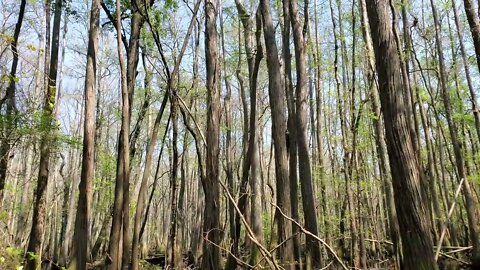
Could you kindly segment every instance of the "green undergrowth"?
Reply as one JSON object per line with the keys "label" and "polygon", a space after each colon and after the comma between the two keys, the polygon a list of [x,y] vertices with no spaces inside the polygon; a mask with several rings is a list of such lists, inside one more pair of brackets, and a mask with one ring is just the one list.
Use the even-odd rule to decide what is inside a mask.
{"label": "green undergrowth", "polygon": [[21,265],[22,259],[22,250],[15,247],[8,246],[0,240],[0,269],[9,270],[22,270],[23,266]]}

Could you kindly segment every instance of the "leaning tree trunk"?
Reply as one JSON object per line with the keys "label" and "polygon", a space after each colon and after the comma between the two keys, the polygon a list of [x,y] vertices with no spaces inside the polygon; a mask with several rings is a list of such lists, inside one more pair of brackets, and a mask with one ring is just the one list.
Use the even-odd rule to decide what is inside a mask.
{"label": "leaning tree trunk", "polygon": [[463,0],[466,15],[472,36],[473,40],[476,57],[478,67],[480,70],[480,19],[478,13],[475,12],[475,5],[473,1],[474,0]]}
{"label": "leaning tree trunk", "polygon": [[42,244],[44,239],[47,191],[49,176],[50,158],[52,149],[51,149],[53,141],[52,138],[56,125],[53,120],[53,115],[55,106],[56,88],[56,83],[58,63],[59,45],[60,28],[63,0],[56,0],[53,27],[53,38],[48,79],[48,86],[46,90],[45,101],[43,111],[42,128],[43,126],[40,151],[39,173],[37,183],[36,193],[33,212],[32,224],[29,242],[26,255],[27,262],[26,267],[27,270],[35,270],[40,268]]}
{"label": "leaning tree trunk", "polygon": [[403,268],[417,270],[438,269],[433,252],[433,245],[430,233],[430,227],[425,216],[425,208],[422,202],[419,184],[421,180],[421,173],[418,158],[414,150],[414,139],[409,129],[411,118],[407,113],[405,99],[407,88],[402,84],[400,73],[400,61],[397,49],[397,45],[391,27],[390,17],[388,13],[389,3],[385,0],[367,0],[367,9],[376,61],[382,110],[385,125],[387,146],[391,167],[393,185],[403,247]]}

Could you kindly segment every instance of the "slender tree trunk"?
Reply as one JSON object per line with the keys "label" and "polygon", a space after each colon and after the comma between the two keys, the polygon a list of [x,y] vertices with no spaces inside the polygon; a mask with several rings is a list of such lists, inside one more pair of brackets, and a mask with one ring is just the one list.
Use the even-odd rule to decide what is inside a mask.
{"label": "slender tree trunk", "polygon": [[[232,89],[229,76],[227,74],[227,56],[225,44],[225,32],[224,30],[225,26],[223,15],[223,7],[222,7],[220,16],[221,38],[222,53],[223,77],[226,90],[224,101],[225,124],[227,128],[225,142],[225,151],[226,165],[225,172],[227,181],[227,185],[231,194],[234,194],[234,186],[235,182],[233,165],[234,159],[234,144],[232,141],[233,118],[232,111]],[[230,237],[235,243],[235,229],[236,225],[235,220],[235,214],[236,214],[233,202],[228,201],[228,209],[229,231]],[[228,260],[237,262],[229,256],[226,267],[228,270]],[[232,251],[234,250],[232,244]]]}
{"label": "slender tree trunk", "polygon": [[[299,176],[301,185],[302,201],[306,229],[316,235],[318,234],[317,220],[316,215],[315,202],[312,183],[312,176],[309,152],[307,123],[308,125],[308,117],[309,103],[307,87],[307,68],[306,55],[307,55],[305,38],[308,21],[305,21],[303,26],[298,13],[298,0],[289,0],[291,23],[292,23],[293,37],[295,47],[296,73],[297,82],[296,87],[296,121],[299,170]],[[316,268],[321,268],[321,258],[319,242],[312,237],[306,236],[306,245],[307,255],[311,260],[311,267]],[[304,5],[308,6],[307,1]],[[303,15],[307,17],[308,13]]]}
{"label": "slender tree trunk", "polygon": [[109,266],[109,270],[118,270],[122,268],[122,255],[119,250],[126,250],[125,241],[126,234],[122,235],[122,227],[124,232],[128,229],[124,223],[126,212],[125,205],[128,205],[128,200],[124,197],[128,191],[128,184],[130,171],[129,166],[130,161],[129,148],[130,99],[127,84],[127,76],[124,62],[121,35],[122,31],[121,20],[120,0],[116,0],[116,17],[117,45],[117,50],[120,68],[120,77],[122,104],[121,109],[122,119],[118,147],[118,153],[115,189],[115,199],[113,207],[112,227],[110,235],[109,254],[112,261]]}
{"label": "slender tree trunk", "polygon": [[179,162],[178,145],[178,99],[176,96],[176,90],[170,89],[171,110],[172,132],[172,153],[170,183],[170,210],[171,210],[169,234],[167,247],[169,247],[167,253],[168,262],[168,266],[171,266],[174,270],[178,265],[178,260],[177,239],[176,241],[177,233],[177,223],[178,225],[177,216],[178,212],[177,199],[177,192],[178,185],[177,181],[178,175],[178,166]]}
{"label": "slender tree trunk", "polygon": [[458,15],[457,6],[455,0],[452,0],[452,7],[458,40],[460,46],[460,50],[462,57],[462,63],[464,67],[465,75],[470,95],[470,100],[475,121],[475,126],[478,139],[480,140],[480,113],[477,102],[477,99],[470,72],[469,64],[463,39],[463,31],[460,20]]}
{"label": "slender tree trunk", "polygon": [[[49,72],[51,57],[51,41],[52,43],[51,36],[51,6],[52,0],[45,0],[44,4],[45,16],[45,48],[44,73],[44,89],[48,89],[49,80],[48,76]],[[37,105],[41,106],[41,103]]]}
{"label": "slender tree trunk", "polygon": [[[2,120],[0,123],[1,132],[9,132],[15,127],[16,117],[15,115],[16,107],[15,97],[16,93],[16,83],[17,79],[16,77],[18,62],[19,59],[17,46],[25,12],[26,0],[22,0],[20,4],[19,14],[18,17],[14,32],[13,41],[11,44],[11,48],[13,55],[12,65],[8,79],[9,79],[9,85],[8,85],[5,97],[0,100],[0,111],[5,100],[6,102],[6,124]],[[10,155],[10,151],[12,146],[10,140],[7,138],[2,140],[0,147],[0,211],[2,207],[6,180],[8,163]]]}
{"label": "slender tree trunk", "polygon": [[[137,201],[136,208],[134,223],[134,229],[132,245],[132,260],[130,268],[132,270],[137,270],[139,266],[139,254],[140,232],[140,225],[142,217],[144,214],[144,207],[147,189],[148,180],[151,174],[152,161],[159,130],[160,130],[161,119],[168,99],[168,94],[166,93],[164,97],[159,111],[156,117],[150,138],[147,147],[144,170],[141,183]],[[148,211],[145,216],[145,221],[148,216]],[[152,202],[149,200],[149,204]],[[160,155],[159,159],[162,157]]]}
{"label": "slender tree trunk", "polygon": [[54,132],[55,126],[53,119],[53,114],[55,106],[57,70],[58,65],[59,43],[60,28],[63,0],[56,0],[53,27],[53,43],[50,60],[50,65],[48,78],[48,87],[46,90],[45,101],[43,109],[43,132],[41,140],[40,151],[39,173],[38,177],[30,236],[26,257],[27,261],[26,270],[35,270],[40,268],[42,244],[44,239],[47,191],[48,183],[50,175],[49,171],[52,142],[51,134]]}
{"label": "slender tree trunk", "polygon": [[205,239],[203,245],[203,252],[202,269],[220,269],[220,249],[216,246],[220,244],[220,208],[219,185],[219,144],[220,122],[220,91],[219,86],[220,64],[218,60],[217,27],[217,2],[212,0],[207,0],[205,3],[205,47],[206,69],[207,78],[206,83],[207,93],[207,105],[208,109],[207,113],[206,164],[206,177],[203,181],[203,186],[205,197],[205,201],[203,229],[203,234]]}
{"label": "slender tree trunk", "polygon": [[473,0],[463,0],[466,15],[472,36],[473,40],[476,57],[477,63],[477,65],[480,71],[480,21],[479,14],[475,12],[475,5]]}
{"label": "slender tree trunk", "polygon": [[91,235],[90,226],[92,214],[92,189],[94,176],[95,160],[95,136],[96,118],[95,114],[96,98],[96,80],[97,58],[100,12],[100,0],[93,0],[91,5],[89,39],[87,53],[87,61],[85,83],[85,108],[83,146],[81,178],[79,190],[79,195],[75,227],[74,240],[75,238],[73,266],[78,270],[87,270],[88,246]]}
{"label": "slender tree trunk", "polygon": [[317,160],[314,162],[318,162],[317,168],[320,184],[320,190],[322,214],[324,229],[323,227],[324,236],[328,244],[330,235],[330,230],[328,227],[328,216],[329,210],[327,196],[327,188],[325,174],[326,176],[324,150],[325,148],[323,139],[324,133],[324,125],[323,118],[325,114],[323,112],[323,105],[322,78],[322,65],[319,42],[320,44],[320,39],[318,31],[318,22],[319,24],[317,0],[314,0],[314,14],[315,30],[314,28],[315,38],[314,44],[315,50],[314,58],[315,70],[315,89],[316,109],[315,107],[316,115],[316,131]]}
{"label": "slender tree trunk", "polygon": [[435,4],[432,0],[430,0],[435,26],[435,32],[436,44],[439,61],[440,79],[440,83],[448,128],[450,132],[450,136],[452,141],[456,168],[460,179],[464,179],[464,187],[463,192],[465,200],[466,206],[470,240],[473,246],[472,255],[472,262],[475,267],[480,267],[480,244],[478,223],[475,197],[474,197],[467,177],[467,173],[465,170],[465,162],[461,148],[462,142],[460,142],[457,132],[457,126],[453,120],[452,115],[452,108],[450,100],[450,95],[447,83],[447,77],[442,45],[440,34],[441,29]]}
{"label": "slender tree trunk", "polygon": [[[290,47],[290,39],[291,27],[289,1],[283,1],[283,8],[282,51],[284,66],[284,84],[287,101],[288,117],[287,121],[288,135],[287,146],[289,157],[289,177],[291,204],[292,218],[299,221],[298,198],[298,157],[297,132],[295,123],[296,121],[295,92],[293,84],[292,73],[292,57]],[[293,226],[292,230],[294,258],[297,264],[295,269],[301,269],[301,263],[300,236],[295,234],[299,232],[299,227]]]}
{"label": "slender tree trunk", "polygon": [[[260,11],[258,8],[256,16],[256,53],[253,73],[250,77],[250,104],[251,108],[250,113],[250,130],[249,147],[251,147],[250,158],[251,165],[250,170],[250,178],[249,180],[252,192],[251,201],[251,227],[258,241],[263,244],[264,240],[263,228],[262,207],[261,195],[262,191],[262,184],[259,173],[259,121],[257,94],[257,76],[259,69],[261,60],[263,57],[263,49],[261,43],[261,38],[262,24]],[[260,259],[258,247],[253,244],[250,257],[250,265],[256,265]]]}
{"label": "slender tree trunk", "polygon": [[[260,66],[260,62],[263,57],[263,54],[260,42],[261,26],[261,21],[257,13],[256,28],[256,35],[254,35],[253,24],[253,15],[249,14],[243,5],[240,1],[235,1],[241,22],[243,26],[245,42],[245,49],[247,57],[247,61],[251,106],[249,115],[246,101],[244,105],[245,117],[249,117],[249,119],[245,119],[244,124],[249,126],[244,130],[248,132],[243,135],[248,138],[247,148],[243,162],[240,188],[239,192],[238,207],[247,220],[255,214],[247,215],[248,209],[247,210],[248,199],[247,192],[249,180],[249,172],[251,173],[250,178],[251,188],[253,181],[258,181],[258,172],[254,173],[250,171],[254,169],[253,159],[258,157],[254,157],[255,153],[258,149],[256,145],[258,139],[255,135],[258,128],[258,114],[256,111],[257,103],[253,104],[252,96],[255,96],[255,103],[257,92],[257,80]],[[241,226],[240,213],[235,213],[234,228],[232,237],[233,243],[231,249],[232,254],[227,261],[226,269],[234,269],[237,263],[234,257],[238,255],[238,247],[240,240]],[[238,67],[237,74],[239,80],[241,91],[243,97],[244,87],[243,78]],[[262,226],[257,223],[257,234],[259,234]],[[255,48],[255,41],[257,48],[257,54],[254,54]],[[241,63],[241,56],[239,56],[239,66]],[[256,247],[252,247],[255,253]],[[251,178],[256,176],[256,180]],[[255,257],[259,254],[255,254]]]}
{"label": "slender tree trunk", "polygon": [[285,107],[286,98],[281,76],[277,45],[275,38],[275,31],[272,20],[270,2],[265,0],[261,0],[260,3],[263,21],[264,37],[265,41],[267,65],[269,81],[269,96],[272,118],[272,133],[275,158],[276,192],[276,203],[278,208],[275,215],[277,226],[277,242],[282,244],[279,249],[279,260],[285,265],[286,269],[295,269],[290,263],[294,261],[293,250],[293,244],[290,238],[292,234],[292,226],[290,222],[283,218],[279,211],[280,209],[286,216],[291,216],[291,205],[288,168],[288,153],[285,132],[287,128],[286,124]]}

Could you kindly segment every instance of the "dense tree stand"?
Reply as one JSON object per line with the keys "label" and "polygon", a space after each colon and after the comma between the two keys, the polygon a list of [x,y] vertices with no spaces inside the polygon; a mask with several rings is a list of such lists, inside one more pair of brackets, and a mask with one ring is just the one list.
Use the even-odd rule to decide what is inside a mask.
{"label": "dense tree stand", "polygon": [[262,0],[206,1],[104,0],[75,1],[59,0],[28,1],[2,1],[0,24],[0,269],[38,270],[43,268],[133,270],[158,268],[171,269],[390,269],[399,270],[476,269],[480,267],[480,176],[480,115],[478,103],[480,76],[480,20],[477,0],[452,0],[443,6],[437,1],[380,0],[276,1]]}

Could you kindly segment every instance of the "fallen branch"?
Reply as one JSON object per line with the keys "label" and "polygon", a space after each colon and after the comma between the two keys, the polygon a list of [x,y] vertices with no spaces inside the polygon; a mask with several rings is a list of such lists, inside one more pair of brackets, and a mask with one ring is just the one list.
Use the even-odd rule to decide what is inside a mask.
{"label": "fallen branch", "polygon": [[[281,242],[282,243],[277,244],[274,248],[270,249],[269,252],[272,253],[287,242],[288,241],[292,239],[293,237],[298,235],[298,232],[297,232]],[[255,268],[257,267],[263,262],[264,258],[263,258],[253,267],[253,269],[257,269]]]}
{"label": "fallen branch", "polygon": [[320,269],[321,270],[329,269],[330,265],[335,261],[330,261],[326,266]]}
{"label": "fallen branch", "polygon": [[272,269],[283,269],[283,267],[281,267],[276,263],[275,259],[271,253],[256,239],[255,235],[245,219],[234,199],[226,186],[222,181],[219,181],[222,187],[225,191],[229,199],[232,203],[236,211],[239,213],[241,220],[245,227],[248,236],[257,247],[259,248],[260,252]]}
{"label": "fallen branch", "polygon": [[469,265],[471,264],[455,257],[442,252],[439,252],[439,254],[445,257],[456,261],[464,265]]}
{"label": "fallen branch", "polygon": [[[230,255],[236,260],[239,265],[247,267],[247,269],[256,269],[256,267],[251,265],[248,263],[235,256],[231,251],[224,248],[219,245],[208,239],[208,237],[204,237],[204,241],[205,240],[216,247],[226,252]],[[207,234],[208,236],[208,233]]]}
{"label": "fallen branch", "polygon": [[384,244],[393,245],[393,242],[387,240],[383,240],[369,239],[364,239],[365,241],[378,243],[382,244],[382,243]]}
{"label": "fallen branch", "polygon": [[344,270],[349,270],[349,269],[342,261],[331,247],[322,239],[313,233],[307,230],[302,226],[301,226],[299,222],[288,216],[284,214],[282,210],[277,205],[271,204],[276,207],[283,217],[292,222],[304,233],[312,237],[324,245],[327,249],[334,257],[339,264],[341,265]]}
{"label": "fallen branch", "polygon": [[455,247],[453,248],[458,248],[444,253],[448,254],[452,254],[464,251],[469,250],[473,248],[473,246],[468,246],[470,247]]}
{"label": "fallen branch", "polygon": [[87,263],[87,269],[96,269],[104,266],[108,264],[109,258],[110,256],[107,255],[98,260],[94,261],[91,263]]}
{"label": "fallen branch", "polygon": [[462,188],[462,185],[465,179],[463,178],[462,178],[455,193],[455,195],[452,204],[450,208],[446,219],[443,225],[442,226],[442,230],[441,235],[438,241],[435,256],[435,260],[437,261],[439,256],[442,245],[443,239],[444,239],[449,221],[454,209],[456,202],[456,200]]}

